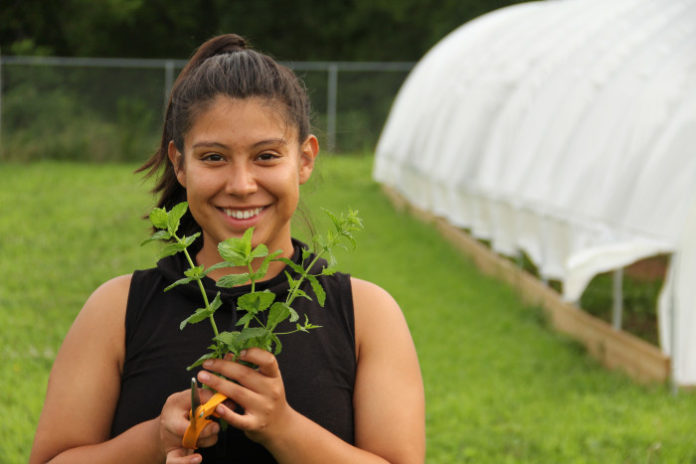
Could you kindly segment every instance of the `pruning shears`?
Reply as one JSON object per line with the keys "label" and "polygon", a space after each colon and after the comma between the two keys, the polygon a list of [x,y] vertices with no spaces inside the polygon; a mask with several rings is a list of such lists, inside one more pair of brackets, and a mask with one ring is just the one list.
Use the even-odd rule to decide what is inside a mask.
{"label": "pruning shears", "polygon": [[210,416],[219,417],[215,412],[216,407],[228,398],[220,393],[215,393],[205,404],[201,405],[197,382],[195,378],[191,378],[191,400],[190,423],[186,430],[182,440],[182,444],[185,448],[192,449],[196,449],[197,442],[201,433],[207,424],[211,422]]}

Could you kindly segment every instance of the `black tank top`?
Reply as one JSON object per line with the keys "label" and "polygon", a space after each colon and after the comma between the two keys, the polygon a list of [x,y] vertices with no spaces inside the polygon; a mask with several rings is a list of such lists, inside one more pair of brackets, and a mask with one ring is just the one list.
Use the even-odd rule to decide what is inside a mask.
{"label": "black tank top", "polygon": [[[128,298],[126,320],[125,358],[120,393],[111,428],[112,437],[141,422],[157,417],[168,395],[190,388],[190,378],[199,370],[186,371],[186,367],[207,351],[214,333],[207,320],[178,330],[181,322],[203,303],[200,291],[195,283],[177,287],[165,293],[164,288],[181,277],[188,266],[180,253],[159,261],[156,268],[134,272]],[[325,307],[303,298],[296,298],[294,306],[303,321],[305,313],[311,322],[322,327],[306,333],[301,332],[281,337],[284,350],[277,356],[288,402],[294,409],[349,443],[354,444],[353,413],[353,394],[356,367],[353,305],[349,275],[340,273],[319,277],[326,291]],[[272,463],[276,462],[263,447],[247,439],[242,431],[229,427],[220,433],[218,443],[213,447],[199,450],[203,455],[205,463]],[[204,283],[208,298],[212,300],[218,290],[222,293],[223,306],[214,314],[219,331],[234,330],[238,316],[234,308],[237,297],[250,289],[246,286],[229,289],[217,289],[213,280],[206,277]],[[270,289],[281,299],[287,294],[288,285],[285,273],[281,272],[278,276],[256,285],[257,290]],[[293,261],[301,262],[301,242],[293,241],[295,247]],[[311,273],[317,273],[327,262],[320,260]],[[278,331],[293,330],[286,320],[287,327],[278,326]],[[305,293],[314,295],[306,281]],[[295,274],[288,266],[285,271]]]}

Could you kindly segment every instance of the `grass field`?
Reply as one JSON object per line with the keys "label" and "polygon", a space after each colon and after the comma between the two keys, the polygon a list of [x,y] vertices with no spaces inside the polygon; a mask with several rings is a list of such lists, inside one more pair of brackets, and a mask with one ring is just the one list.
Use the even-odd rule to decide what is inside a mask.
{"label": "grass field", "polygon": [[[324,158],[312,182],[302,190],[304,201],[319,230],[324,222],[320,206],[336,211],[350,207],[359,209],[366,225],[356,252],[340,256],[341,268],[386,287],[399,301],[406,315],[419,353],[427,394],[428,463],[696,463],[696,394],[682,393],[674,397],[664,385],[638,386],[621,374],[602,369],[575,343],[549,330],[540,309],[525,307],[507,286],[479,274],[470,262],[460,256],[428,226],[394,210],[370,178],[371,157]],[[134,166],[43,163],[26,165],[0,164],[3,180],[0,184],[0,314],[1,384],[0,403],[4,418],[0,423],[0,462],[11,464],[27,461],[51,363],[69,326],[87,296],[100,283],[113,276],[152,265],[156,248],[142,248],[138,245],[148,234],[147,224],[139,218],[149,210],[152,200],[145,185],[132,172]]]}

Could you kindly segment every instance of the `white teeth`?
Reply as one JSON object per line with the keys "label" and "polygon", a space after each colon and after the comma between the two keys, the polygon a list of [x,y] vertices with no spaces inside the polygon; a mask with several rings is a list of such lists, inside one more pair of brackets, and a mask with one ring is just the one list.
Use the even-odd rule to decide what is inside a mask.
{"label": "white teeth", "polygon": [[263,207],[253,209],[249,210],[236,210],[225,208],[224,211],[228,216],[238,219],[248,219],[259,214],[263,209]]}

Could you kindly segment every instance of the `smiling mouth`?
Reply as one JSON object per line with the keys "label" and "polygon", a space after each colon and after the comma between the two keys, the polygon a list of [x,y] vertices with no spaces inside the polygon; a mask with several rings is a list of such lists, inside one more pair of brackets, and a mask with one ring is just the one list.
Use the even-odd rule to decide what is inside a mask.
{"label": "smiling mouth", "polygon": [[265,207],[257,207],[259,208],[247,209],[239,209],[223,208],[224,213],[229,217],[236,219],[249,219],[259,214]]}

